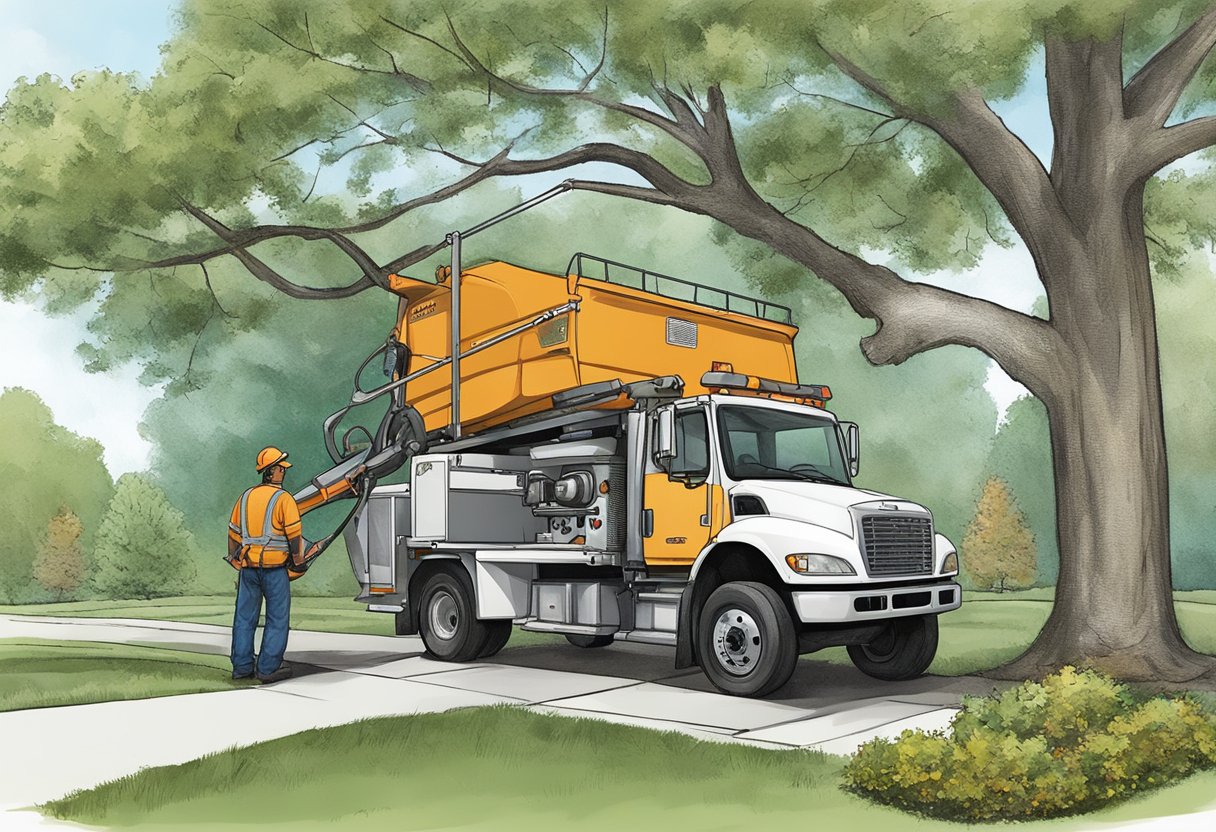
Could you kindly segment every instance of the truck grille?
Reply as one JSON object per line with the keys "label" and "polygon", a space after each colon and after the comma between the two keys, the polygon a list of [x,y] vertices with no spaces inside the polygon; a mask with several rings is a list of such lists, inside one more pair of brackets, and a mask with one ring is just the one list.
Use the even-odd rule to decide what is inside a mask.
{"label": "truck grille", "polygon": [[919,575],[932,573],[933,532],[931,519],[923,517],[880,515],[866,515],[861,518],[862,539],[869,576]]}

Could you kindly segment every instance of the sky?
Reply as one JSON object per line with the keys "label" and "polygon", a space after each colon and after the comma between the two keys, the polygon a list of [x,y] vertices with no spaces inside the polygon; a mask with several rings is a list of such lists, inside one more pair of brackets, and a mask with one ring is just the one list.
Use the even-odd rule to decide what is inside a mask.
{"label": "sky", "polygon": [[[86,307],[69,316],[48,319],[33,303],[0,301],[0,388],[23,387],[37,392],[52,410],[58,423],[77,433],[98,439],[105,448],[105,461],[113,477],[147,468],[152,447],[139,433],[138,424],[146,406],[160,395],[161,387],[146,387],[137,382],[141,367],[131,364],[101,375],[85,373],[74,348],[89,337],[84,327],[92,311]],[[161,0],[0,0],[0,90],[6,90],[17,78],[49,72],[66,79],[79,70],[106,68],[152,76],[159,62],[159,46],[170,36],[175,3]],[[1006,251],[992,247],[977,269],[965,273],[928,275],[924,280],[1027,312],[1042,293],[1027,251],[1020,245]],[[999,113],[1041,159],[1047,159],[1052,148],[1041,60],[1031,67],[1028,85],[1015,99],[995,105]],[[992,364],[986,386],[1001,412],[1025,390]],[[523,189],[539,192],[552,184],[551,177]]]}

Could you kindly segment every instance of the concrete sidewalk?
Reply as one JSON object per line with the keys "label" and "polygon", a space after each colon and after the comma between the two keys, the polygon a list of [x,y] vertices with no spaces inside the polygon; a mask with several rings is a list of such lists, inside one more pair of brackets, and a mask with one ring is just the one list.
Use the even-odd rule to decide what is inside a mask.
{"label": "concrete sidewalk", "polygon": [[[625,643],[596,651],[619,676],[521,666],[519,656],[535,649],[542,665],[549,654],[581,656],[575,647],[520,648],[485,662],[450,664],[426,659],[418,638],[292,631],[287,659],[303,666],[301,676],[274,685],[230,691],[0,713],[0,811],[0,828],[15,829],[18,822],[49,828],[37,814],[13,811],[152,766],[182,763],[208,753],[365,718],[439,711],[508,702],[540,713],[591,718],[654,729],[676,731],[705,740],[743,743],[772,748],[812,748],[835,754],[851,754],[859,744],[876,737],[894,737],[907,728],[946,729],[958,699],[958,682],[942,679],[937,692],[922,684],[884,697],[856,697],[845,684],[836,686],[843,695],[808,706],[800,701],[747,700],[689,687],[700,685],[700,670],[671,670],[669,650]],[[218,654],[228,653],[230,630],[221,626],[141,620],[0,616],[0,637],[113,642]],[[1170,819],[1169,829],[1181,829],[1201,815]],[[1216,828],[1215,813],[1205,819],[1204,828]],[[889,689],[877,683],[866,688]]]}

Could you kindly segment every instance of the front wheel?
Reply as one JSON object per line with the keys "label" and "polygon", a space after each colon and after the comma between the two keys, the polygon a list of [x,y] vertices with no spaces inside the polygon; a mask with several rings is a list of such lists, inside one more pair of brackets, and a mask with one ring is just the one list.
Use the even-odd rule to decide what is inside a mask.
{"label": "front wheel", "polygon": [[787,682],[795,669],[798,653],[797,637],[791,617],[779,594],[766,584],[739,581],[727,583],[713,592],[702,609],[698,626],[697,645],[701,665],[709,680],[721,691],[730,695],[758,697],[773,692]]}
{"label": "front wheel", "polygon": [[476,619],[476,607],[471,582],[461,566],[452,567],[444,565],[428,577],[420,594],[419,630],[426,650],[432,657],[443,661],[458,662],[470,661],[477,658],[486,644],[488,634],[484,623]]}
{"label": "front wheel", "polygon": [[933,615],[900,617],[893,620],[888,628],[875,640],[866,645],[851,645],[847,647],[848,654],[857,668],[869,676],[886,681],[900,681],[918,677],[929,667],[935,656],[939,636],[937,616]]}

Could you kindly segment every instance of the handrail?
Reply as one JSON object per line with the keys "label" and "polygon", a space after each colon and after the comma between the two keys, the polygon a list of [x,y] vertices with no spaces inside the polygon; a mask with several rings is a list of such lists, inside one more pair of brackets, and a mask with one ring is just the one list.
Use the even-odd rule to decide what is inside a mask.
{"label": "handrail", "polygon": [[[572,257],[566,271],[568,275],[575,274],[581,277],[612,283],[609,267],[624,269],[640,275],[641,290],[676,300],[689,300],[662,290],[660,281],[669,281],[693,288],[691,302],[723,311],[748,314],[732,306],[732,300],[753,306],[752,317],[793,325],[792,310],[784,305],[675,277],[578,251]],[[585,273],[583,267],[583,260],[602,265],[603,276]],[[718,304],[700,299],[700,293],[704,291],[724,296],[724,304]],[[654,288],[649,288],[647,278],[653,278]]]}

